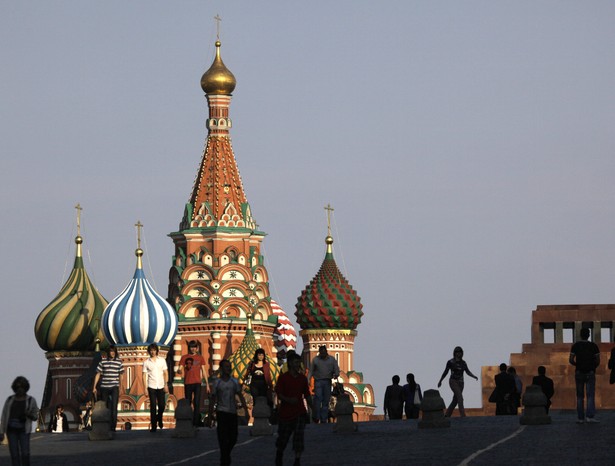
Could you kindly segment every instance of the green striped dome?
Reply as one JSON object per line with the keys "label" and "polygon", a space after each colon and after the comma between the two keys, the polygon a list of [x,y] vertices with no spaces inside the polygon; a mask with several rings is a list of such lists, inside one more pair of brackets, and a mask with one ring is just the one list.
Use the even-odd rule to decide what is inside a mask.
{"label": "green striped dome", "polygon": [[82,236],[77,236],[75,240],[77,251],[73,269],[68,279],[55,299],[45,307],[38,317],[35,324],[35,336],[40,347],[46,351],[89,351],[95,349],[97,339],[101,340],[101,348],[107,346],[100,324],[102,314],[108,302],[98,291],[92,283],[83,266],[83,260],[81,256]]}
{"label": "green striped dome", "polygon": [[[246,334],[242,342],[235,352],[228,358],[231,364],[232,370],[232,376],[236,378],[242,383],[246,370],[256,351],[260,346],[257,342],[252,329],[251,322],[251,315],[248,318],[248,325],[246,330]],[[279,374],[279,369],[275,361],[266,354],[264,355],[270,366],[271,377],[274,384]]]}

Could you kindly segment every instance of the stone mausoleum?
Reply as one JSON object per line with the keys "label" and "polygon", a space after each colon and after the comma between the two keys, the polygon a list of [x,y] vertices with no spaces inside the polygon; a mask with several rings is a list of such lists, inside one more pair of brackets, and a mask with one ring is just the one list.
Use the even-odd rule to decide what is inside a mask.
{"label": "stone mausoleum", "polygon": [[495,414],[495,404],[489,403],[488,398],[495,386],[494,377],[499,371],[499,362],[505,362],[514,367],[523,384],[524,388],[531,384],[533,376],[537,375],[538,366],[545,366],[547,375],[553,379],[555,388],[551,409],[576,409],[576,396],[574,374],[574,366],[569,364],[569,357],[572,344],[578,340],[581,328],[589,328],[591,332],[590,339],[597,344],[601,352],[601,363],[596,372],[596,409],[615,409],[615,391],[609,383],[609,372],[607,365],[613,343],[615,315],[615,304],[587,304],[583,305],[540,305],[532,312],[531,331],[531,342],[522,345],[521,352],[510,354],[510,361],[500,361],[493,366],[482,367],[482,401],[484,414]]}

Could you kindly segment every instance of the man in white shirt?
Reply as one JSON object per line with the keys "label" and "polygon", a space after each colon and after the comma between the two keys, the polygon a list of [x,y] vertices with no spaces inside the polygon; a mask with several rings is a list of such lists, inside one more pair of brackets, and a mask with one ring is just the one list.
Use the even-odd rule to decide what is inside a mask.
{"label": "man in white shirt", "polygon": [[162,358],[158,357],[159,349],[157,343],[153,343],[148,346],[148,352],[150,356],[143,364],[143,381],[144,387],[147,387],[150,403],[150,432],[156,432],[157,426],[162,429],[163,427],[163,414],[165,406],[165,393],[168,393],[168,370],[166,361]]}

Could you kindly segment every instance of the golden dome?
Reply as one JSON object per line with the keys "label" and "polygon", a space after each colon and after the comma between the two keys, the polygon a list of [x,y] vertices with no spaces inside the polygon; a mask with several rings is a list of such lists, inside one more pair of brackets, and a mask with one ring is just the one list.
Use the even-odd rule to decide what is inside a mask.
{"label": "golden dome", "polygon": [[236,79],[232,73],[224,64],[221,58],[220,51],[221,42],[216,40],[216,56],[211,66],[204,74],[201,79],[201,86],[206,94],[230,95],[236,87]]}

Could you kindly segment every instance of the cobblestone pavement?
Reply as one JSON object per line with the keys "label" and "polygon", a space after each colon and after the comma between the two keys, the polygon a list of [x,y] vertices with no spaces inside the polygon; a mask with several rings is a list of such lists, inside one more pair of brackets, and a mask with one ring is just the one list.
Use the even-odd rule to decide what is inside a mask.
{"label": "cobblestone pavement", "polygon": [[[348,434],[332,433],[332,425],[307,425],[305,441],[306,448],[301,461],[302,465],[466,465],[615,465],[613,449],[615,437],[615,412],[602,412],[598,413],[599,424],[575,424],[576,416],[573,412],[552,413],[552,425],[521,426],[518,417],[486,417],[452,418],[450,428],[432,429],[417,429],[417,421],[386,421],[359,423],[357,432]],[[192,465],[219,464],[215,429],[201,428],[193,439],[174,439],[171,430],[164,430],[153,433],[142,431],[117,432],[113,441],[89,441],[86,433],[51,434],[34,432],[31,437],[32,464],[48,466],[63,465],[93,466],[112,465]],[[233,465],[274,465],[275,436],[251,437],[248,427],[241,427],[238,443],[233,451]],[[8,449],[4,444],[0,449],[0,464],[10,464]],[[284,465],[292,465],[293,453],[288,445]]]}

